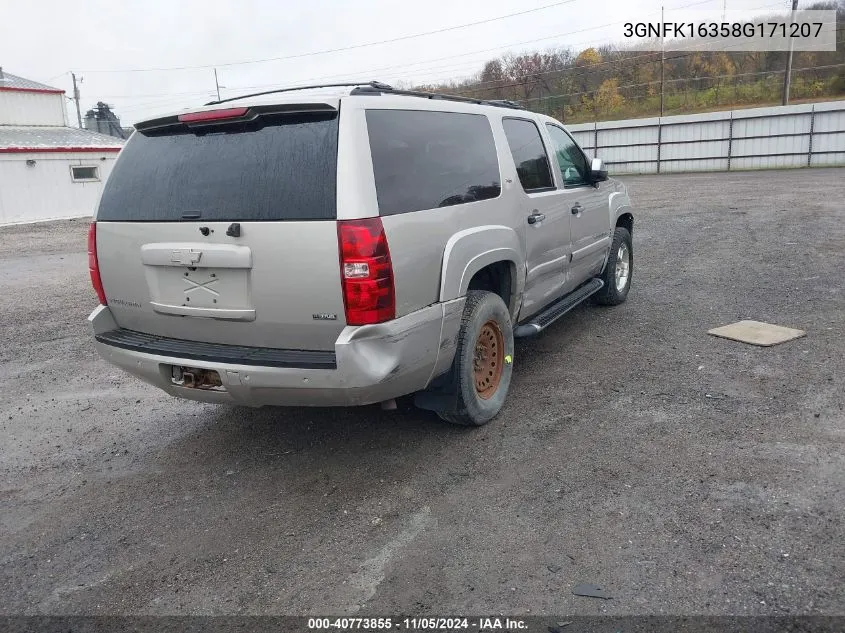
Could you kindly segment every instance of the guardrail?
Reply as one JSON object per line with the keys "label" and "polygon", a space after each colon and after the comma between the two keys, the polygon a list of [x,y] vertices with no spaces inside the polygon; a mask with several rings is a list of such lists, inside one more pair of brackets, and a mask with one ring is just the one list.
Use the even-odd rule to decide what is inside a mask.
{"label": "guardrail", "polygon": [[601,122],[566,126],[587,153],[603,159],[611,173],[655,173],[732,170],[845,165],[845,101],[837,101],[652,118]]}

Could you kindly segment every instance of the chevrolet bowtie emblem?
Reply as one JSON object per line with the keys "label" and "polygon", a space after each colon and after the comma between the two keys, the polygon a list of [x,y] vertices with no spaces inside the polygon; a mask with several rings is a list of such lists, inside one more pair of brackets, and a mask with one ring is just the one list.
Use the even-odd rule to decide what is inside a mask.
{"label": "chevrolet bowtie emblem", "polygon": [[179,249],[177,250],[173,250],[171,254],[171,262],[176,264],[187,265],[194,265],[200,262],[202,251],[191,249]]}

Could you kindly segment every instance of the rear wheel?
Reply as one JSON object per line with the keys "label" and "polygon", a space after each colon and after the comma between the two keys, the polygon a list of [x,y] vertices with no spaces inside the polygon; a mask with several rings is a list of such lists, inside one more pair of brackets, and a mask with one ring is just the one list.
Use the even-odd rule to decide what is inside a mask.
{"label": "rear wheel", "polygon": [[631,285],[633,268],[633,255],[631,235],[625,227],[616,227],[607,264],[601,278],[604,283],[603,289],[594,295],[596,303],[603,305],[619,305],[626,300]]}
{"label": "rear wheel", "polygon": [[487,291],[470,291],[467,296],[452,373],[457,397],[456,406],[448,411],[437,411],[441,418],[452,423],[471,426],[479,426],[488,422],[500,412],[508,393],[511,380],[514,348],[512,326],[507,307],[498,295]]}

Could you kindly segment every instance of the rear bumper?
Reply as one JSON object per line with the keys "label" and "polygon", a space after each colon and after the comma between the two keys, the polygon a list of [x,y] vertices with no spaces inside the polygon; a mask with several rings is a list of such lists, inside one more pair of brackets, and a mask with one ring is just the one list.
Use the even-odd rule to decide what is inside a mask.
{"label": "rear bumper", "polygon": [[[184,356],[154,353],[123,347],[95,339],[97,351],[109,362],[176,397],[209,402],[239,404],[249,406],[275,405],[290,406],[344,406],[369,404],[394,398],[424,389],[432,379],[448,370],[454,357],[465,298],[436,304],[383,324],[344,328],[335,344],[335,368],[279,367],[200,359],[190,353]],[[171,365],[217,370],[225,390],[219,391],[186,388],[173,384],[171,378]],[[95,336],[120,330],[107,306],[100,306],[88,317]]]}

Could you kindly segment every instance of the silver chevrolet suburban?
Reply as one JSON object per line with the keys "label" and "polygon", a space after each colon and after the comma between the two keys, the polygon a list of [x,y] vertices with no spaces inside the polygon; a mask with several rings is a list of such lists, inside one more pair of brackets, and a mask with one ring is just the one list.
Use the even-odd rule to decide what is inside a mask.
{"label": "silver chevrolet suburban", "polygon": [[625,301],[632,280],[632,212],[626,186],[609,178],[599,159],[589,160],[560,122],[510,103],[396,89],[378,82],[286,89],[213,102],[195,110],[141,122],[121,152],[106,185],[88,234],[89,273],[100,304],[89,317],[98,351],[110,362],[174,396],[210,402],[250,405],[395,405],[395,398],[413,394],[415,403],[454,423],[480,426],[499,414],[508,392],[515,358],[513,338],[537,334],[585,298],[610,306]]}

